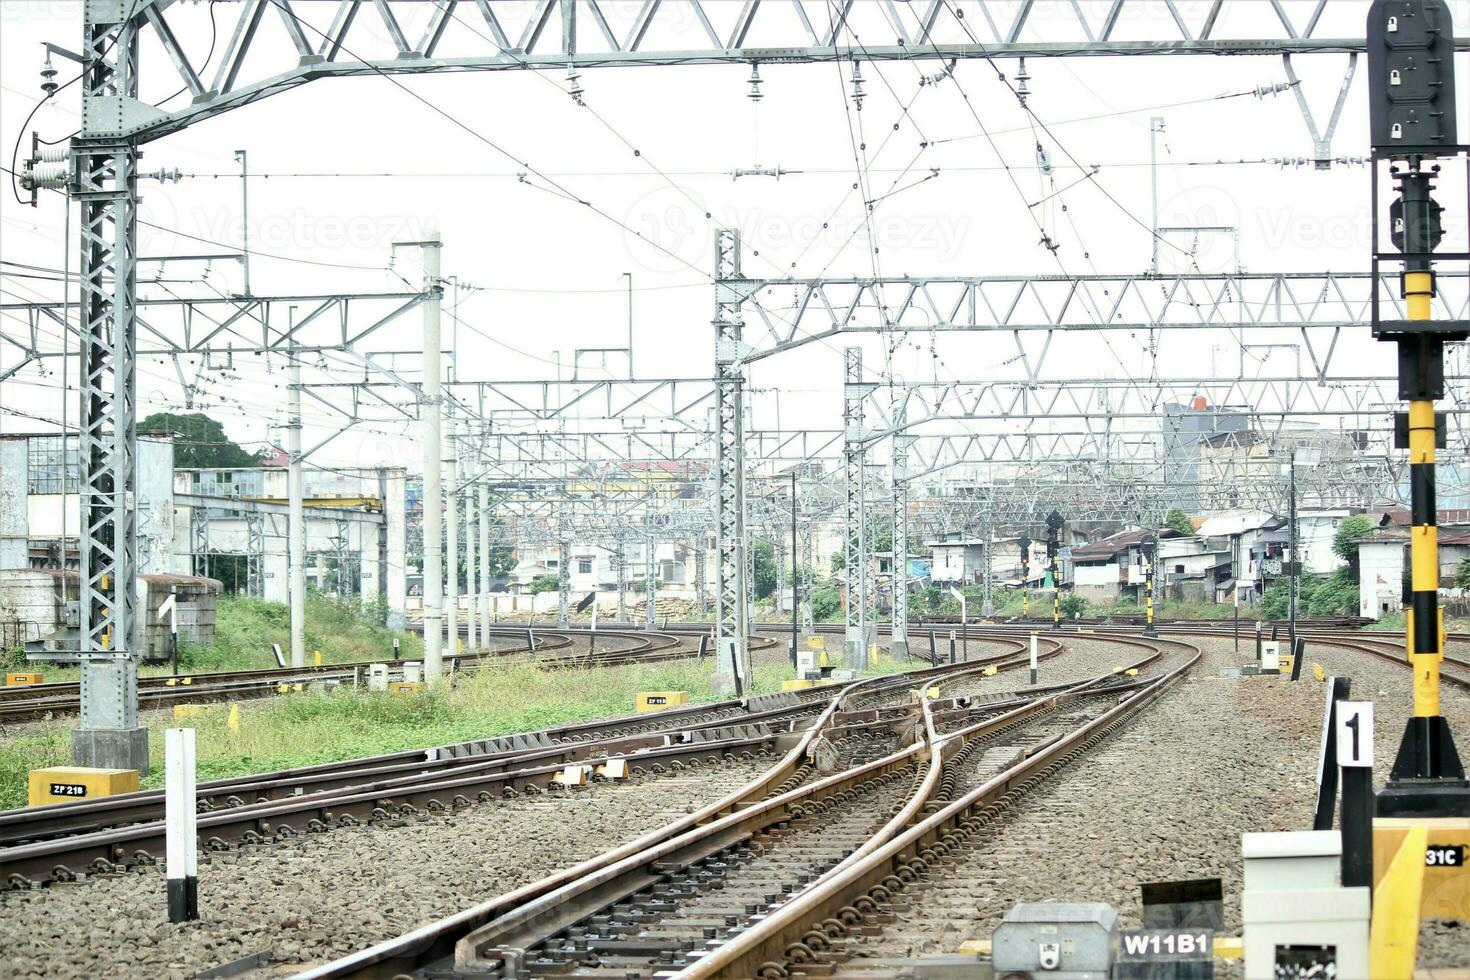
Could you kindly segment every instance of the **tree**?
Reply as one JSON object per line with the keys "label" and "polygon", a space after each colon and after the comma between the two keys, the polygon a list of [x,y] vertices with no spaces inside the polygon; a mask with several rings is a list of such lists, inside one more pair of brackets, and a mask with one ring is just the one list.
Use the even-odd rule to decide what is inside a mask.
{"label": "tree", "polygon": [[768,598],[775,592],[777,583],[777,571],[772,543],[758,540],[754,542],[754,588],[756,598]]}
{"label": "tree", "polygon": [[174,446],[174,464],[181,468],[248,468],[260,465],[261,455],[250,453],[228,438],[219,422],[203,413],[182,413],[160,412],[149,416],[137,424],[137,431],[171,431],[178,434]]}
{"label": "tree", "polygon": [[559,578],[555,575],[542,575],[534,578],[530,584],[529,590],[532,595],[559,590]]}
{"label": "tree", "polygon": [[[868,549],[869,554],[873,555],[884,552],[892,552],[892,527],[891,523],[874,522],[869,528]],[[842,571],[846,566],[846,556],[844,550],[837,550],[831,557],[831,568],[833,572]]]}
{"label": "tree", "polygon": [[1367,517],[1359,515],[1345,519],[1339,526],[1334,536],[1332,547],[1335,554],[1346,562],[1356,579],[1358,564],[1358,547],[1361,540],[1373,531],[1373,526]]}
{"label": "tree", "polygon": [[1470,554],[1461,559],[1456,568],[1455,584],[1458,588],[1465,589],[1470,589]]}
{"label": "tree", "polygon": [[1163,527],[1174,531],[1181,535],[1193,535],[1195,531],[1188,515],[1182,510],[1176,508],[1168,511],[1164,519]]}

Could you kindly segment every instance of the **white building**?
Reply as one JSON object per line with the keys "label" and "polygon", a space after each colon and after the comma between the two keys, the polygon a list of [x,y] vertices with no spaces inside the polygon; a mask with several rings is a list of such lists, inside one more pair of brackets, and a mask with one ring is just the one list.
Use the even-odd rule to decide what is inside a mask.
{"label": "white building", "polygon": [[1403,531],[1386,527],[1359,541],[1358,552],[1360,603],[1359,615],[1374,620],[1379,619],[1385,614],[1402,610],[1404,559],[1407,537]]}

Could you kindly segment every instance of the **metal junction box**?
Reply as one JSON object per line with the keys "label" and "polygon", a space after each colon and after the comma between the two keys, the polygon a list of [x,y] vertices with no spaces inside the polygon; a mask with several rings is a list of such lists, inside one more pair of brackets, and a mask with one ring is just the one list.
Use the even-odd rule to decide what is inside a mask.
{"label": "metal junction box", "polygon": [[1010,910],[993,935],[992,958],[994,972],[998,976],[1014,973],[1066,980],[1107,980],[1117,939],[1117,911],[1104,903],[1021,903]]}

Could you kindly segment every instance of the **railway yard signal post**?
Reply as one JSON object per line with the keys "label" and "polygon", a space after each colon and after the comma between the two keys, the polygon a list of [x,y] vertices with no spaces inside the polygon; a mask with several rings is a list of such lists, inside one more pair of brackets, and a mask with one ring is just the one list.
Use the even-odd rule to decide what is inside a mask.
{"label": "railway yard signal post", "polygon": [[1056,510],[1046,517],[1047,539],[1046,546],[1053,596],[1052,608],[1053,628],[1060,629],[1061,619],[1060,606],[1059,543],[1059,533],[1064,524],[1064,520]]}
{"label": "railway yard signal post", "polygon": [[[1378,797],[1378,815],[1425,817],[1470,816],[1470,791],[1446,719],[1440,714],[1439,671],[1443,655],[1442,619],[1438,603],[1438,558],[1435,491],[1435,458],[1439,427],[1434,402],[1445,395],[1443,344],[1470,336],[1470,320],[1432,320],[1435,251],[1442,240],[1441,207],[1432,197],[1441,159],[1462,157],[1468,147],[1457,144],[1453,68],[1454,32],[1444,0],[1374,0],[1368,17],[1368,46],[1373,209],[1372,266],[1375,282],[1380,282],[1379,263],[1385,260],[1400,267],[1399,294],[1406,304],[1406,320],[1383,318],[1377,290],[1372,299],[1372,326],[1375,338],[1397,344],[1399,398],[1408,402],[1408,413],[1397,417],[1398,443],[1409,450],[1411,486],[1411,606],[1407,620],[1407,653],[1414,670],[1414,712],[1407,725],[1387,784]],[[1390,208],[1392,253],[1380,253],[1378,192],[1380,169],[1385,161],[1397,194]],[[1470,252],[1438,254],[1440,260],[1470,261]]]}

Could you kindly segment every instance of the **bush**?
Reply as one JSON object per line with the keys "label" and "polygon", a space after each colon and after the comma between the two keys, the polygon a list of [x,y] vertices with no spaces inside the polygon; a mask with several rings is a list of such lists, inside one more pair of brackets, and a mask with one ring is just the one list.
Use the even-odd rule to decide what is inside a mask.
{"label": "bush", "polygon": [[[1359,610],[1359,589],[1351,569],[1343,566],[1326,576],[1306,571],[1300,577],[1298,616],[1328,616],[1341,614],[1354,615]],[[1289,615],[1289,577],[1282,576],[1272,583],[1263,596],[1261,615],[1268,619],[1286,619]]]}
{"label": "bush", "polygon": [[1068,592],[1061,596],[1059,605],[1061,614],[1064,618],[1071,619],[1085,615],[1088,604],[1088,599],[1074,592]]}
{"label": "bush", "polygon": [[828,586],[811,590],[811,601],[813,620],[819,622],[825,622],[830,621],[838,617],[842,610],[841,597],[836,587]]}
{"label": "bush", "polygon": [[532,595],[555,591],[559,590],[559,580],[558,576],[552,575],[542,575],[534,578],[530,584],[529,590]]}

